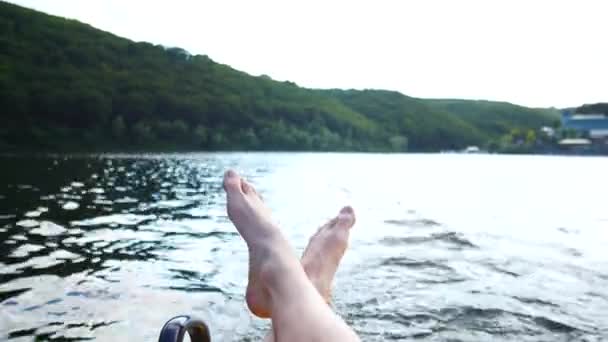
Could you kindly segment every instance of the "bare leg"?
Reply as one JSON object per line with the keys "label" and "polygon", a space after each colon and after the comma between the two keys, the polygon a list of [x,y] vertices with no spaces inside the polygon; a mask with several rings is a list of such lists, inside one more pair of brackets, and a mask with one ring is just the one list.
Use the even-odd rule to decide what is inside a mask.
{"label": "bare leg", "polygon": [[[355,218],[353,210],[349,207],[345,207],[340,211],[339,215],[321,227],[311,238],[302,256],[301,263],[309,279],[324,299],[329,303],[331,299],[331,286],[335,274],[346,249],[348,244],[348,239],[350,228],[355,224]],[[271,330],[265,338],[265,342],[271,342],[275,340]]]}
{"label": "bare leg", "polygon": [[[292,249],[270,216],[269,211],[264,205],[252,186],[243,180],[232,170],[225,173],[224,184],[228,199],[227,208],[229,217],[247,244],[250,256],[249,279],[246,296],[248,306],[254,314],[271,313],[274,335],[277,341],[358,341],[356,334],[344,321],[334,314],[308,278]],[[266,297],[267,303],[262,302]]]}

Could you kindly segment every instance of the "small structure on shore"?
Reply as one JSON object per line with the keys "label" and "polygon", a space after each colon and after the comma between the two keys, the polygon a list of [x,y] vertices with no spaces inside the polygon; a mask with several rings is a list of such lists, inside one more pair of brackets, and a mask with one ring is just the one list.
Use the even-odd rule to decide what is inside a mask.
{"label": "small structure on shore", "polygon": [[479,147],[477,146],[469,146],[462,151],[465,153],[481,153],[481,151]]}
{"label": "small structure on shore", "polygon": [[604,154],[608,152],[608,115],[603,113],[578,113],[566,110],[562,112],[561,124],[562,126],[562,139],[558,141],[560,149],[578,153],[584,153],[591,152]]}
{"label": "small structure on shore", "polygon": [[591,140],[602,139],[608,139],[608,115],[601,113],[591,113],[587,114],[573,113],[569,111],[563,111],[561,121],[562,129],[576,131],[581,136],[589,137]]}
{"label": "small structure on shore", "polygon": [[591,140],[583,138],[568,138],[560,140],[559,143],[560,146],[579,146],[577,147],[586,146],[590,146],[591,144]]}
{"label": "small structure on shore", "polygon": [[566,138],[558,141],[559,148],[563,151],[569,151],[570,153],[583,154],[590,152],[592,149],[592,144],[591,140],[583,138]]}

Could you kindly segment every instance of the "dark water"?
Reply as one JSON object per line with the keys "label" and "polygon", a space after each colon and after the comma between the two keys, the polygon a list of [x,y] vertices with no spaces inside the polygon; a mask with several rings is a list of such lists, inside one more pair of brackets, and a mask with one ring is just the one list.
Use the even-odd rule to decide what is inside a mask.
{"label": "dark water", "polygon": [[334,292],[336,310],[368,341],[399,340],[445,341],[598,341],[608,339],[608,181],[608,158],[594,158],[422,155],[293,154],[180,154],[176,155],[136,155],[17,157],[0,157],[0,340],[22,341],[45,340],[154,341],[164,321],[176,314],[193,313],[209,321],[215,341],[258,340],[267,328],[267,322],[250,317],[243,302],[247,262],[246,249],[225,215],[225,198],[221,190],[221,174],[228,166],[243,172],[256,186],[299,252],[315,229],[347,203],[353,205],[358,215],[350,247],[337,276]]}

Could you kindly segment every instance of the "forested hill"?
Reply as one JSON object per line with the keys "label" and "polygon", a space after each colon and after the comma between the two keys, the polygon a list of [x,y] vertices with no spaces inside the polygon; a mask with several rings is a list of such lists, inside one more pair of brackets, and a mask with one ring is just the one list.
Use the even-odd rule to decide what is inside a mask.
{"label": "forested hill", "polygon": [[557,109],[536,109],[519,106],[504,102],[464,100],[454,99],[435,99],[426,101],[434,109],[444,110],[454,114],[463,120],[474,125],[485,133],[488,137],[495,137],[504,134],[514,128],[521,129],[555,125],[559,120],[559,113]]}
{"label": "forested hill", "polygon": [[388,151],[455,149],[471,144],[482,144],[514,128],[527,129],[550,124],[557,118],[546,111],[501,104],[466,102],[459,106],[408,97],[396,92],[373,90],[315,90],[302,88],[290,82],[277,82],[266,76],[254,77],[213,61],[206,56],[192,55],[181,49],[127,40],[76,21],[51,16],[0,1],[0,109],[3,115],[0,130],[0,149],[67,150],[170,149],[321,150]]}
{"label": "forested hill", "polygon": [[608,103],[595,103],[593,104],[589,104],[583,105],[573,110],[578,114],[603,114],[608,115]]}

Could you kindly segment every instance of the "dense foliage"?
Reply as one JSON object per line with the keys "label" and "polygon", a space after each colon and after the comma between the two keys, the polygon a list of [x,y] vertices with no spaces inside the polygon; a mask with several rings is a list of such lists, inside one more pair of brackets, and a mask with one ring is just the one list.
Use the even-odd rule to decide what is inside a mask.
{"label": "dense foliage", "polygon": [[576,108],[575,112],[579,114],[603,114],[608,115],[608,103],[597,103],[593,104],[586,104]]}
{"label": "dense foliage", "polygon": [[266,76],[255,77],[215,62],[206,56],[192,55],[181,49],[127,40],[78,22],[47,15],[0,1],[0,105],[3,123],[0,127],[0,149],[70,149],[74,150],[141,149],[232,149],[397,151],[453,149],[472,144],[481,144],[515,127],[527,129],[550,123],[553,118],[544,111],[510,105],[464,101],[456,103],[414,99],[395,92],[373,91],[314,90],[302,88],[290,82],[277,82]]}
{"label": "dense foliage", "polygon": [[340,100],[344,104],[368,117],[382,127],[389,136],[402,136],[407,137],[411,150],[420,150],[456,149],[473,144],[480,144],[484,142],[486,137],[474,124],[469,123],[446,111],[435,109],[428,105],[428,100],[424,100],[408,97],[396,92],[377,90],[371,90],[357,91],[330,90],[326,91],[320,91]]}
{"label": "dense foliage", "polygon": [[536,128],[544,126],[555,126],[559,124],[559,112],[555,109],[536,109],[519,106],[503,102],[444,99],[437,100],[427,100],[432,107],[445,110],[456,115],[465,121],[479,128],[486,136],[486,138],[493,138],[515,130],[524,130]]}

